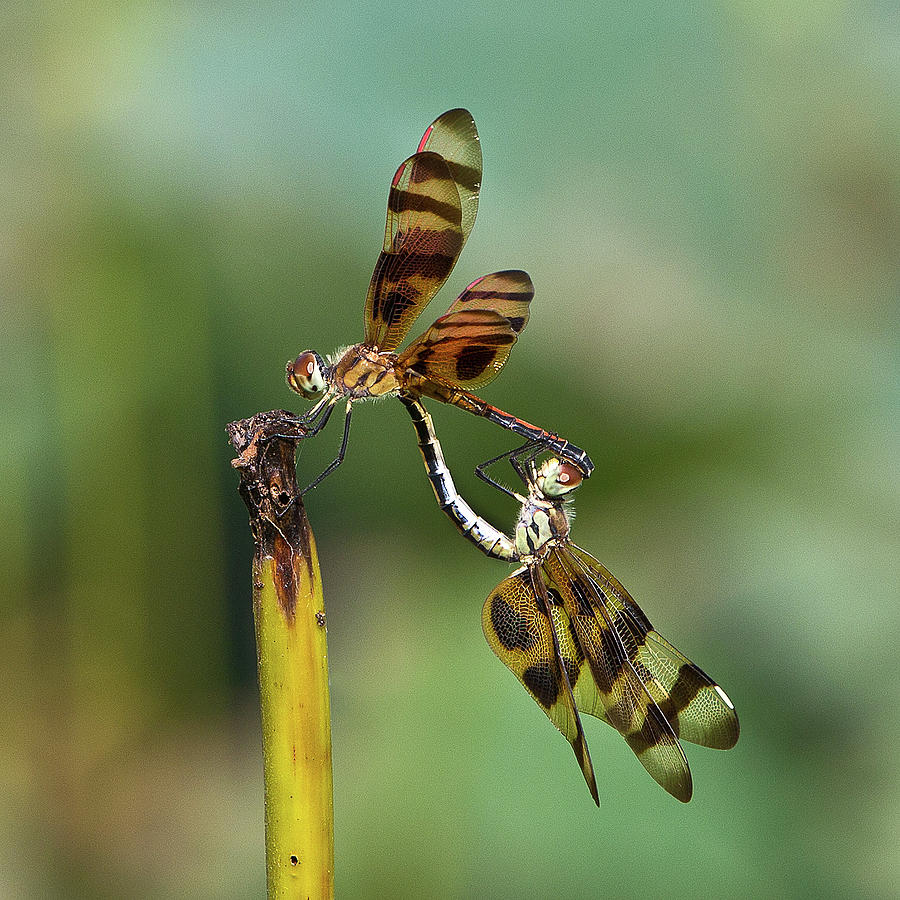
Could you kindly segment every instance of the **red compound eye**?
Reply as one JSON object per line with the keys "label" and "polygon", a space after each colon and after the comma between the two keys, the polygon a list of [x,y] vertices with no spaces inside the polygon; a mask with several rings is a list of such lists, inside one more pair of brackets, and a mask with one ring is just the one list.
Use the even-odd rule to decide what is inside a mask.
{"label": "red compound eye", "polygon": [[300,378],[307,378],[311,377],[315,370],[316,366],[316,362],[315,355],[311,352],[305,352],[298,356],[293,365],[293,369],[295,377]]}
{"label": "red compound eye", "polygon": [[557,477],[559,484],[567,488],[574,488],[580,485],[583,479],[581,472],[573,465],[567,462],[561,462],[559,468],[559,473]]}

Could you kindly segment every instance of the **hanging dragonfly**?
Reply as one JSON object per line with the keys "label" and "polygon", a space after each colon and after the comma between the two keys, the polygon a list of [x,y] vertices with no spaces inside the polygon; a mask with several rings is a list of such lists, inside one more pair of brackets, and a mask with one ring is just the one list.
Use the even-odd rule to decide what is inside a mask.
{"label": "hanging dragonfly", "polygon": [[540,440],[588,477],[594,466],[586,453],[554,434],[492,406],[470,392],[491,382],[508,359],[512,346],[527,323],[534,286],[526,272],[515,270],[492,273],[471,283],[440,318],[401,353],[395,353],[415,319],[445,283],[473,227],[477,211],[482,172],[481,146],[473,118],[466,109],[454,109],[443,114],[427,129],[415,153],[397,169],[390,187],[384,244],[373,273],[365,303],[365,340],[324,360],[317,352],[307,349],[286,365],[288,386],[317,405],[297,421],[306,438],[322,430],[339,400],[346,400],[344,431],[338,455],[306,489],[311,489],[343,461],[347,445],[352,406],[358,400],[406,393],[414,397],[428,396],[487,419],[531,441]]}
{"label": "hanging dragonfly", "polygon": [[483,631],[492,650],[514,674],[571,745],[595,802],[599,805],[596,780],[579,713],[593,714],[617,730],[652,777],[675,798],[687,803],[692,797],[692,777],[680,740],[718,749],[733,748],[740,734],[736,710],[724,691],[706,674],[657,633],[630,594],[599,561],[570,541],[571,495],[582,482],[582,474],[571,464],[553,457],[536,466],[534,460],[546,450],[545,444],[515,450],[484,463],[475,471],[505,491],[485,474],[487,466],[508,457],[527,487],[527,497],[510,492],[522,504],[513,540],[476,514],[456,490],[427,411],[417,398],[401,396],[415,426],[427,473],[441,507],[468,539],[491,557],[522,563],[520,567],[489,594],[482,612]]}

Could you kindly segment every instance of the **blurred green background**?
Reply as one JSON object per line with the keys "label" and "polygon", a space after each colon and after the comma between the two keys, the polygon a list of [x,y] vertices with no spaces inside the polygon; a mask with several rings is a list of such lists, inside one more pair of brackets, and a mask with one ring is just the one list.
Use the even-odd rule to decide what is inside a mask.
{"label": "blurred green background", "polygon": [[[481,602],[508,570],[463,543],[436,509],[404,410],[394,401],[358,408],[346,465],[307,498],[327,588],[333,705],[338,897],[896,896],[900,879],[900,779],[898,775],[898,286],[900,282],[900,18],[893,2],[638,2],[621,5],[317,3],[35,3],[3,8],[0,139],[0,370],[3,374],[2,519],[0,897],[255,897],[264,891],[261,774],[249,581],[251,544],[223,425],[263,409],[303,404],[284,387],[283,362],[310,345],[325,353],[362,338],[362,301],[382,238],[388,181],[435,115],[461,104],[475,113],[486,168],[479,220],[455,272],[422,328],[474,277],[500,268],[527,268],[537,287],[531,323],[487,399],[590,449],[598,471],[580,491],[574,537],[625,582],[659,630],[721,682],[741,714],[742,740],[729,754],[689,747],[696,797],[683,807],[656,786],[609,727],[586,723],[603,805],[594,808],[569,748],[482,640]],[[432,409],[462,493],[498,525],[512,524],[515,507],[472,478],[473,464],[512,445],[508,434],[450,408]],[[300,455],[301,472],[314,475],[333,457],[341,435],[335,423]]]}

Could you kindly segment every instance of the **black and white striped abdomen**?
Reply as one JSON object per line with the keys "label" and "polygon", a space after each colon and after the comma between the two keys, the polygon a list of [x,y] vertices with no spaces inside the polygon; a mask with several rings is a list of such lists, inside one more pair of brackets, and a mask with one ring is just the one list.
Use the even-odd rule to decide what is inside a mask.
{"label": "black and white striped abdomen", "polygon": [[516,548],[510,538],[474,512],[467,502],[458,494],[442,453],[442,449],[434,431],[430,415],[420,401],[402,393],[399,398],[406,408],[412,420],[427,473],[440,507],[456,526],[460,533],[487,555],[496,558],[511,561],[517,558]]}

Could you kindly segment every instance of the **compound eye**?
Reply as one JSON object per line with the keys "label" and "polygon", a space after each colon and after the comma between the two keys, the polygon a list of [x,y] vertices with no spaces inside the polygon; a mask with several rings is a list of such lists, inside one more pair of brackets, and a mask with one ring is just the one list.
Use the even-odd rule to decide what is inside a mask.
{"label": "compound eye", "polygon": [[580,470],[570,463],[556,459],[550,459],[542,466],[541,475],[538,481],[539,487],[545,497],[553,499],[561,497],[575,489],[582,483],[583,476]]}
{"label": "compound eye", "polygon": [[582,483],[583,477],[582,473],[573,465],[567,462],[561,462],[558,471],[557,480],[561,487],[566,491],[576,488]]}
{"label": "compound eye", "polygon": [[315,355],[311,352],[307,351],[298,356],[293,366],[295,377],[307,380],[313,376],[317,367]]}
{"label": "compound eye", "polygon": [[287,378],[288,384],[291,388],[309,399],[314,398],[325,391],[325,381],[317,354],[312,351],[305,351],[296,358],[293,363],[287,363]]}

